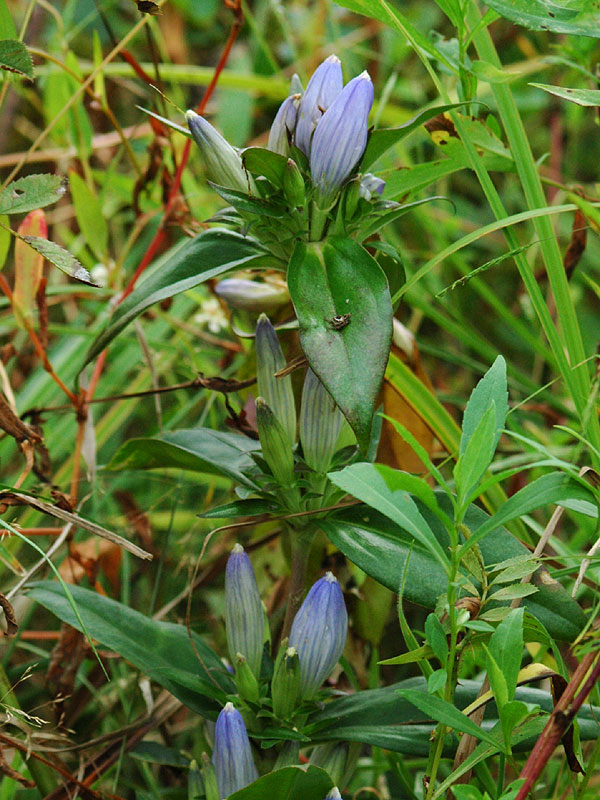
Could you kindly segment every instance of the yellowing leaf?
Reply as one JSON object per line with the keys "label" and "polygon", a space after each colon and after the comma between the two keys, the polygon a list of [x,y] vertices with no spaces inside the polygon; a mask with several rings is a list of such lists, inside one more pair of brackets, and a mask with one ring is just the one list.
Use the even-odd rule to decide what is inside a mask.
{"label": "yellowing leaf", "polygon": [[[44,257],[27,245],[23,239],[18,238],[15,243],[15,281],[13,295],[13,308],[17,322],[23,328],[25,319],[31,319],[35,301],[35,296],[41,280],[43,271]],[[23,236],[33,236],[44,239],[47,237],[47,226],[44,211],[38,208],[27,215],[18,228],[18,235]]]}

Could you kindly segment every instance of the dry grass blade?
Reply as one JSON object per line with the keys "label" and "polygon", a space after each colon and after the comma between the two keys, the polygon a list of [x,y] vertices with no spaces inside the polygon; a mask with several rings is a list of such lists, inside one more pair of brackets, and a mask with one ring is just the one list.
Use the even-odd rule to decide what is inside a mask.
{"label": "dry grass blade", "polygon": [[149,560],[153,558],[152,554],[141,548],[124,538],[91,521],[85,519],[74,513],[67,511],[52,504],[34,497],[16,492],[5,492],[0,492],[0,497],[9,497],[18,498],[21,503],[32,506],[50,515],[88,531],[117,545],[140,558]]}

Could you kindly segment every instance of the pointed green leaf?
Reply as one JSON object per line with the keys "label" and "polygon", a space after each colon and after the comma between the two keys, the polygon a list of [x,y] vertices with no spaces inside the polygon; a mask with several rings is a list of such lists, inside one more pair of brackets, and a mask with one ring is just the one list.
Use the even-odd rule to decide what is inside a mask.
{"label": "pointed green leaf", "polygon": [[67,183],[65,179],[58,175],[48,174],[37,174],[24,177],[10,183],[0,194],[0,214],[20,214],[44,207],[57,201],[65,194]]}
{"label": "pointed green leaf", "polygon": [[597,3],[588,0],[544,0],[486,0],[487,5],[499,14],[512,22],[534,30],[587,36],[600,38],[600,9]]}
{"label": "pointed green leaf", "polygon": [[495,424],[493,434],[493,444],[492,453],[494,452],[502,431],[508,411],[508,399],[506,369],[506,362],[502,356],[498,356],[490,368],[476,386],[471,395],[464,412],[460,445],[460,455],[464,452],[482,417],[491,405],[495,403]]}
{"label": "pointed green leaf", "polygon": [[228,800],[266,800],[266,798],[277,798],[277,800],[322,800],[333,786],[333,782],[325,770],[309,764],[306,768],[298,766],[290,766],[275,770],[261,777],[245,788],[229,795]]}
{"label": "pointed green leaf", "polygon": [[[404,599],[434,610],[438,596],[447,591],[446,573],[436,557],[412,536],[385,516],[365,506],[357,506],[335,512],[319,522],[319,526],[338,549],[366,573],[396,593],[406,570],[404,589]],[[539,591],[522,601],[525,609],[540,620],[552,636],[561,641],[572,641],[585,626],[586,615],[560,584],[552,580],[546,571],[534,576],[534,584]],[[504,528],[495,526],[493,536],[486,537],[479,545],[485,564],[496,564],[512,556],[527,555],[528,549]],[[443,525],[428,508],[416,501],[419,510],[444,550],[449,546],[448,536]],[[474,538],[490,517],[478,507],[470,505],[463,520]],[[435,493],[439,504],[446,513],[451,513],[449,502],[445,496]],[[509,610],[505,607],[497,610]]]}
{"label": "pointed green leaf", "polygon": [[0,41],[0,69],[18,74],[32,81],[34,76],[32,59],[27,47],[20,40],[14,39],[4,39]]}
{"label": "pointed green leaf", "polygon": [[[449,564],[448,557],[420,512],[414,501],[406,491],[392,489],[386,480],[386,475],[394,470],[385,466],[366,463],[358,463],[347,467],[340,471],[329,473],[328,477],[335,485],[379,511],[395,522],[431,553],[444,568]],[[393,589],[397,590],[398,584]]]}
{"label": "pointed green leaf", "polygon": [[254,483],[244,474],[255,465],[250,454],[261,447],[258,442],[238,434],[217,431],[207,428],[198,428],[165,433],[159,437],[131,439],[121,446],[110,462],[107,468],[111,470],[136,469],[177,468],[209,474],[218,474],[225,475],[249,487],[255,487]]}
{"label": "pointed green leaf", "polygon": [[[288,285],[299,321],[301,345],[312,369],[327,389],[352,427],[363,450],[368,448],[375,405],[388,358],[392,332],[392,306],[386,277],[377,262],[354,240],[334,239],[324,243],[297,246],[291,258],[288,273]],[[350,314],[343,326],[336,329],[331,320]]]}
{"label": "pointed green leaf", "polygon": [[[215,717],[225,694],[233,690],[233,684],[218,655],[196,634],[188,632],[186,626],[156,621],[112,599],[76,585],[70,585],[70,590],[89,635],[103,646],[111,648],[172,693],[186,705],[199,713]],[[47,608],[61,620],[81,631],[81,627],[60,585],[52,581],[44,581],[34,584],[28,595]],[[178,656],[174,662],[173,653]]]}

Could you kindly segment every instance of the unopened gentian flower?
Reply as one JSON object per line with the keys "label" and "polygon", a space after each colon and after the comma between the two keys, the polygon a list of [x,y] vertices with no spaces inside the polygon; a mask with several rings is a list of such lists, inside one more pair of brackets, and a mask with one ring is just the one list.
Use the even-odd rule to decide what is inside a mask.
{"label": "unopened gentian flower", "polygon": [[290,374],[276,378],[275,373],[286,366],[286,360],[283,354],[275,328],[265,314],[261,314],[256,324],[256,352],[258,393],[266,402],[271,409],[283,428],[288,438],[290,451],[296,440],[296,414],[293,388]]}
{"label": "unopened gentian flower", "polygon": [[325,799],[326,800],[342,800],[342,796],[338,788],[337,787],[333,787],[327,795]]}
{"label": "unopened gentian flower", "polygon": [[300,667],[300,696],[304,699],[310,699],[319,689],[331,672],[341,656],[346,642],[348,619],[342,592],[338,582],[332,572],[327,572],[325,576],[317,581],[311,588],[294,619],[289,638],[289,646],[295,648],[298,654]]}
{"label": "unopened gentian flower", "polygon": [[263,312],[272,311],[289,302],[289,293],[284,282],[262,282],[241,278],[232,277],[222,280],[215,287],[214,292],[227,303],[231,308],[255,312]]}
{"label": "unopened gentian flower", "polygon": [[300,94],[292,94],[284,100],[277,113],[270,129],[267,148],[272,151],[286,156],[290,153],[289,141],[294,132],[297,118],[297,112],[301,96]]}
{"label": "unopened gentian flower", "polygon": [[343,89],[343,78],[340,60],[335,55],[331,55],[315,70],[300,101],[294,139],[296,146],[309,157],[311,149],[311,140],[316,127],[323,114],[330,106]]}
{"label": "unopened gentian flower", "polygon": [[236,663],[238,653],[244,657],[253,674],[258,678],[260,673],[264,638],[264,617],[262,604],[250,559],[240,544],[235,544],[227,562],[225,576],[226,632],[229,652],[232,662]]}
{"label": "unopened gentian flower", "polygon": [[218,716],[215,731],[215,740],[212,761],[215,769],[220,798],[227,798],[231,794],[244,788],[258,778],[258,773],[252,757],[250,743],[242,716],[235,708],[232,703],[228,702]]}
{"label": "unopened gentian flower", "polygon": [[315,472],[326,472],[329,468],[344,418],[330,395],[314,372],[309,367],[305,378],[302,395],[300,418],[300,437],[305,461]]}
{"label": "unopened gentian flower", "polygon": [[313,138],[310,156],[311,179],[314,186],[317,205],[324,210],[332,205],[342,185],[352,172],[365,150],[368,132],[368,118],[374,98],[373,86],[369,75],[366,71],[349,82],[337,96],[319,121]]}
{"label": "unopened gentian flower", "polygon": [[253,181],[243,169],[241,158],[237,152],[215,128],[203,117],[188,109],[185,115],[193,138],[200,150],[209,180],[224,187],[247,193],[255,188]]}

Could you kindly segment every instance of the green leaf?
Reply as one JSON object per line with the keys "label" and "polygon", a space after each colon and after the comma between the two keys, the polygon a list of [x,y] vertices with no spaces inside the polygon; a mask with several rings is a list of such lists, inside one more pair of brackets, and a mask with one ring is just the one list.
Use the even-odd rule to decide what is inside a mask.
{"label": "green leaf", "polygon": [[453,471],[456,484],[456,489],[461,507],[465,499],[477,485],[490,464],[493,457],[495,444],[496,413],[494,400],[480,419],[464,450],[459,456]]}
{"label": "green leaf", "polygon": [[[70,585],[70,590],[86,628],[93,639],[118,653],[196,712],[215,718],[227,693],[234,691],[234,687],[218,655],[197,635],[192,633],[193,647],[186,626],[156,621],[112,599],[76,585]],[[59,584],[52,581],[43,581],[33,585],[28,595],[47,608],[61,620],[81,631],[81,626]]]}
{"label": "green leaf", "polygon": [[254,483],[246,476],[245,471],[255,466],[250,454],[260,448],[259,442],[238,434],[215,431],[207,427],[166,433],[157,438],[143,438],[131,439],[121,446],[110,462],[107,468],[111,470],[136,469],[175,468],[210,474],[224,475],[252,488],[256,488]]}
{"label": "green leaf", "polygon": [[429,694],[435,694],[446,686],[447,678],[447,673],[445,669],[438,669],[429,676],[427,684],[427,690]]}
{"label": "green leaf", "polygon": [[147,740],[139,743],[129,754],[133,758],[153,764],[160,764],[167,765],[179,768],[189,768],[191,762],[177,750],[153,741]]}
{"label": "green leaf", "polygon": [[[347,239],[332,239],[323,244],[298,244],[291,258],[288,271],[288,285],[300,326],[300,342],[311,367],[334,399],[351,426],[363,451],[368,448],[374,410],[389,354],[392,332],[392,309],[387,280],[380,266],[357,242]],[[335,316],[351,314],[346,326],[336,330],[330,322]]]}
{"label": "green leaf", "polygon": [[70,187],[75,213],[80,230],[83,235],[87,245],[99,260],[106,259],[108,244],[108,229],[99,200],[86,183],[75,171],[71,171],[69,177]]}
{"label": "green leaf", "polygon": [[65,194],[67,183],[61,176],[50,174],[34,174],[19,179],[10,183],[0,194],[0,214],[19,214],[47,206],[59,200]]}
{"label": "green leaf", "polygon": [[508,699],[512,700],[515,692],[521,663],[524,644],[523,629],[524,608],[514,608],[510,613],[500,624],[490,639],[489,644],[490,655],[494,658],[505,678],[508,692]]}
{"label": "green leaf", "polygon": [[258,147],[249,147],[242,151],[241,156],[244,167],[251,173],[256,176],[262,176],[266,178],[275,186],[279,188],[283,187],[283,180],[286,169],[287,159],[282,155],[266,149]]}
{"label": "green leaf", "polygon": [[[420,711],[400,696],[398,690],[408,690],[426,698],[426,681],[418,676],[384,688],[363,691],[333,700],[310,718],[310,722],[303,730],[314,742],[337,741],[353,741],[382,747],[409,755],[427,756],[430,750],[431,720],[429,713]],[[600,709],[585,705],[578,714],[582,738],[587,740],[596,738],[600,732]],[[538,705],[546,711],[553,711],[553,700],[549,692],[527,686],[517,688],[516,700]],[[456,709],[464,709],[478,697],[481,682],[461,679],[455,694]],[[491,703],[485,713],[486,726],[498,723],[497,711]],[[458,741],[453,737],[444,748],[444,756],[453,756]],[[499,738],[494,740],[494,747],[500,750],[501,742]],[[514,750],[531,748],[530,741]]]}
{"label": "green leaf", "polygon": [[537,587],[526,584],[514,584],[500,589],[489,596],[489,601],[506,601],[526,597],[537,592],[538,591]]}
{"label": "green leaf", "polygon": [[[320,527],[337,548],[371,577],[396,592],[406,568],[405,599],[434,610],[438,596],[448,590],[445,570],[424,546],[386,517],[362,505],[334,512],[319,522]],[[547,572],[541,572],[533,581],[539,592],[523,601],[525,608],[542,622],[551,635],[561,641],[572,641],[586,624],[586,617],[579,606],[558,583],[552,581]],[[496,564],[512,556],[527,555],[528,549],[502,527],[497,527],[493,536],[485,538],[479,545],[485,564]],[[416,501],[419,510],[445,551],[449,545],[448,536],[443,525],[426,507]],[[478,507],[471,505],[465,514],[464,522],[474,536],[491,518]],[[436,493],[439,504],[446,513],[451,511],[449,502],[443,495]]]}
{"label": "green leaf", "polygon": [[596,89],[576,89],[536,83],[529,83],[530,86],[541,89],[553,95],[585,107],[600,107],[600,90]]}
{"label": "green leaf", "polygon": [[[564,500],[593,500],[593,493],[570,477],[561,472],[553,472],[538,478],[510,497],[493,516],[487,519],[461,548],[462,552],[474,546],[500,526],[511,520],[529,513],[537,508],[552,504],[559,504]],[[499,560],[503,560],[508,556],[504,556]]]}
{"label": "green leaf", "polygon": [[216,519],[227,519],[235,517],[247,517],[260,516],[277,512],[277,505],[272,501],[265,499],[255,498],[253,499],[239,500],[213,508],[206,512],[196,515],[201,518]]}
{"label": "green leaf", "polygon": [[0,41],[0,69],[18,74],[32,81],[34,76],[33,63],[30,54],[26,46],[20,41],[16,39],[4,39]]}
{"label": "green leaf", "polygon": [[6,0],[0,0],[0,38],[5,39],[17,39],[17,32],[9,9]]}
{"label": "green leaf", "polygon": [[[448,557],[411,497],[406,491],[392,489],[386,477],[394,471],[387,466],[365,463],[358,463],[347,467],[340,471],[328,473],[328,477],[335,485],[379,511],[397,524],[425,548],[445,569],[449,564]],[[397,592],[399,581],[393,589]]]}
{"label": "green leaf", "polygon": [[278,769],[263,776],[245,788],[229,795],[228,800],[265,800],[265,798],[277,798],[277,800],[322,800],[333,786],[332,780],[324,769],[309,764],[306,768],[298,766],[291,766]]}
{"label": "green leaf", "polygon": [[499,14],[517,24],[535,30],[549,31],[555,33],[574,34],[600,38],[600,10],[595,2],[588,0],[486,0],[487,5]]}
{"label": "green leaf", "polygon": [[80,282],[93,286],[97,286],[93,282],[89,273],[73,255],[56,243],[40,237],[28,235],[18,236],[32,248],[70,277]]}
{"label": "green leaf", "polygon": [[464,453],[469,442],[486,411],[494,405],[495,409],[495,425],[493,431],[493,444],[492,453],[494,452],[502,431],[508,411],[508,399],[506,369],[506,362],[502,356],[498,356],[493,364],[473,390],[464,412],[459,454]]}
{"label": "green leaf", "polygon": [[277,201],[262,199],[258,197],[253,197],[243,192],[228,188],[217,184],[208,180],[209,185],[215,190],[220,197],[240,212],[244,212],[272,218],[283,218],[288,212],[287,206]]}
{"label": "green leaf", "polygon": [[229,270],[245,268],[259,261],[265,254],[256,242],[241,235],[224,229],[212,229],[202,233],[172,250],[162,262],[118,307],[106,327],[95,340],[88,351],[82,368],[102,352],[111,341],[132,321],[151,305],[190,289]]}
{"label": "green leaf", "polygon": [[415,690],[400,690],[399,694],[422,712],[435,720],[444,724],[457,731],[471,735],[481,740],[496,745],[496,739],[473,722],[455,706],[438,697]]}
{"label": "green leaf", "polygon": [[445,665],[448,654],[448,647],[446,634],[440,621],[434,613],[428,615],[425,624],[425,634],[428,642],[442,666]]}
{"label": "green leaf", "polygon": [[403,139],[416,129],[434,117],[466,104],[462,103],[453,103],[428,108],[422,111],[405,123],[395,128],[377,129],[371,133],[362,159],[358,170],[365,173],[385,152]]}

